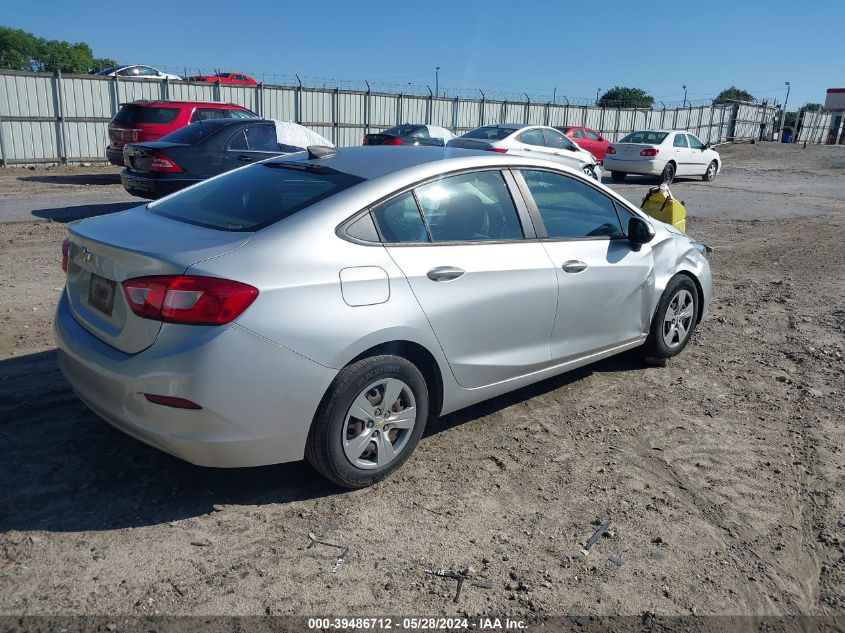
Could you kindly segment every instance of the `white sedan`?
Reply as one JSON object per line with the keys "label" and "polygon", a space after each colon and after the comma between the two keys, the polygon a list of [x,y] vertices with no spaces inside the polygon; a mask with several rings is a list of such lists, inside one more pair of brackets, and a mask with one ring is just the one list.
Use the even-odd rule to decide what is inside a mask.
{"label": "white sedan", "polygon": [[671,183],[676,176],[700,176],[706,181],[712,181],[720,171],[722,164],[719,154],[693,134],[684,131],[658,130],[634,131],[619,141],[609,146],[604,161],[604,168],[610,170],[613,181],[622,181],[627,174],[651,175],[660,177],[663,182]]}
{"label": "white sedan", "polygon": [[150,66],[142,65],[128,65],[107,68],[97,73],[97,75],[104,76],[139,79],[158,80],[168,79],[169,80],[181,80],[182,78],[177,75],[163,72]]}
{"label": "white sedan", "polygon": [[531,126],[524,124],[497,124],[482,126],[446,143],[448,147],[489,151],[530,157],[553,161],[577,170],[600,182],[602,177],[602,172],[596,157],[578,146],[558,130],[545,126]]}

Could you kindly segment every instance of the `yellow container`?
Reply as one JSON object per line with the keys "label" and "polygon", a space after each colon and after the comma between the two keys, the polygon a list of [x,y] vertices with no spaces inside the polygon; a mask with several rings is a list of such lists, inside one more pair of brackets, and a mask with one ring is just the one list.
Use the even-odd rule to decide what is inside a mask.
{"label": "yellow container", "polygon": [[686,232],[686,211],[684,205],[680,202],[674,199],[667,187],[661,185],[660,189],[656,187],[651,189],[644,199],[641,208],[646,214],[660,221],[672,225],[683,232]]}

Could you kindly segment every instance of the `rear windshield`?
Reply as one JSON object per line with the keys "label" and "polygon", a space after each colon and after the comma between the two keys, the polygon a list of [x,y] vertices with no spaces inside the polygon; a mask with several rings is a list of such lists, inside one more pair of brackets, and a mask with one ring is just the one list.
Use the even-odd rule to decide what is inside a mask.
{"label": "rear windshield", "polygon": [[399,125],[383,131],[382,134],[400,137],[410,137],[419,135],[423,128],[422,126],[410,125]]}
{"label": "rear windshield", "polygon": [[165,107],[144,107],[132,105],[127,105],[122,107],[112,122],[122,126],[133,126],[139,124],[170,124],[175,120],[179,112],[179,108]]}
{"label": "rear windshield", "polygon": [[255,231],[288,217],[305,208],[359,183],[364,179],[327,168],[296,163],[263,163],[232,172],[176,194],[172,197],[150,205],[148,209],[155,214],[184,222],[214,229],[232,231]]}
{"label": "rear windshield", "polygon": [[222,126],[216,125],[212,125],[201,121],[192,123],[166,135],[159,140],[164,141],[192,145],[196,144],[220,130]]}
{"label": "rear windshield", "polygon": [[620,143],[647,144],[661,144],[668,134],[667,132],[641,131],[637,131],[628,135],[621,139]]}
{"label": "rear windshield", "polygon": [[491,140],[500,140],[505,138],[516,132],[518,128],[511,128],[495,126],[484,126],[471,131],[465,134],[463,138]]}

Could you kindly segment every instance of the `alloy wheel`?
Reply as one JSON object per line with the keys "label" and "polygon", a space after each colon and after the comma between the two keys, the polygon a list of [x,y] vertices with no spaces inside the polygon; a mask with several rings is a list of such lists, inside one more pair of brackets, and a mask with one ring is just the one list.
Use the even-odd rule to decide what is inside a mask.
{"label": "alloy wheel", "polygon": [[673,297],[668,305],[664,316],[662,332],[664,342],[669,349],[676,349],[685,342],[690,333],[694,317],[694,300],[692,295],[687,289],[680,289]]}

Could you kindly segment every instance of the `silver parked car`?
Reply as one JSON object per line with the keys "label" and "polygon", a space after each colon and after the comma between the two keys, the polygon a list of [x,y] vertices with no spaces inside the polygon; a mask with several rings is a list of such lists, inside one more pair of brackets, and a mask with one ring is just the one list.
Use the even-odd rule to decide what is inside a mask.
{"label": "silver parked car", "polygon": [[562,164],[580,171],[596,180],[601,181],[602,173],[598,159],[588,151],[582,149],[558,130],[545,126],[535,126],[523,124],[498,124],[480,127],[448,142],[447,146],[451,147],[498,152],[521,156],[541,158]]}
{"label": "silver parked car", "polygon": [[196,464],[228,468],[308,459],[322,474],[345,487],[362,487],[387,476],[409,457],[430,419],[637,346],[649,357],[668,358],[680,353],[706,311],[712,281],[703,246],[669,226],[650,219],[618,195],[578,172],[540,159],[445,148],[363,147],[337,150],[320,148],[255,164],[216,177],[140,208],[71,223],[64,250],[67,282],[54,319],[60,366],[80,398],[109,423],[141,440]]}

